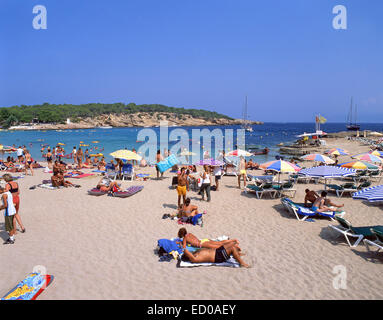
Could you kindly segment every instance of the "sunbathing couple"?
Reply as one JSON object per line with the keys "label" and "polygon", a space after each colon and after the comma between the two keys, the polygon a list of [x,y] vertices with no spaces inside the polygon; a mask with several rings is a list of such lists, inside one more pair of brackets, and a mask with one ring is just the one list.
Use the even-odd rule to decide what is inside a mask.
{"label": "sunbathing couple", "polygon": [[117,191],[121,191],[121,189],[119,185],[118,185],[116,181],[112,181],[111,179],[107,178],[102,178],[98,183],[96,187],[98,189],[103,192],[108,192],[113,191],[113,192]]}
{"label": "sunbathing couple", "polygon": [[66,171],[66,164],[61,161],[57,160],[54,162],[53,169],[53,175],[51,178],[51,182],[53,187],[57,187],[64,186],[62,187],[76,186],[72,183],[64,179],[64,175]]}
{"label": "sunbathing couple", "polygon": [[[238,240],[234,239],[220,241],[216,241],[208,239],[204,239],[200,240],[194,235],[187,232],[186,228],[181,228],[178,233],[178,237],[182,239],[182,244],[184,251],[185,256],[193,263],[221,263],[225,262],[230,259],[231,254],[237,260],[241,267],[251,267],[243,261],[241,257],[243,255],[240,251],[239,244]],[[201,248],[192,253],[185,248],[188,244],[194,247]]]}
{"label": "sunbathing couple", "polygon": [[320,197],[316,192],[312,190],[306,189],[305,192],[306,193],[305,198],[305,205],[306,207],[310,207],[309,201],[310,203],[311,201],[311,209],[314,211],[320,212],[339,211],[340,208],[344,207],[344,204],[340,205],[338,205],[334,203],[329,199],[327,199],[327,192],[323,190]]}

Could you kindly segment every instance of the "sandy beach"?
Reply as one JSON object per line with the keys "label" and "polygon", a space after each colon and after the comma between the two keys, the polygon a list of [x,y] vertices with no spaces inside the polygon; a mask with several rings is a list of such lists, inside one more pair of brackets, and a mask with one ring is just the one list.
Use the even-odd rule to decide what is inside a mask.
{"label": "sandy beach", "polygon": [[[186,225],[189,231],[201,238],[213,238],[223,235],[239,239],[241,247],[246,254],[243,259],[252,265],[251,269],[215,267],[177,268],[176,261],[159,262],[159,257],[153,253],[158,239],[175,237],[180,226],[176,221],[162,218],[163,214],[175,212],[177,201],[176,191],[170,188],[172,173],[166,172],[163,180],[133,181],[123,181],[121,186],[144,185],[144,190],[129,198],[123,199],[106,196],[96,197],[86,194],[101,177],[96,176],[70,181],[80,184],[81,188],[70,188],[55,190],[37,188],[33,190],[28,189],[51,176],[36,168],[34,176],[26,176],[18,181],[21,191],[20,215],[27,230],[25,234],[17,233],[15,245],[0,245],[0,268],[3,272],[0,278],[0,293],[4,294],[19,282],[38,265],[44,266],[49,274],[56,278],[38,299],[44,300],[64,299],[288,299],[383,299],[382,272],[383,254],[370,254],[362,244],[353,249],[327,225],[338,223],[323,219],[317,219],[313,222],[300,222],[283,208],[279,199],[258,199],[238,189],[236,177],[223,176],[220,191],[212,193],[212,202],[203,202],[195,192],[188,193],[194,203],[202,210],[206,210],[203,227]],[[336,202],[345,204],[346,217],[354,226],[383,225],[383,206],[369,205],[349,197],[337,198],[333,193],[329,197]],[[347,149],[353,154],[370,150],[357,142],[340,139],[327,139],[328,148],[337,147]],[[347,271],[347,289],[338,289],[333,288],[334,268],[339,265],[345,266]],[[296,202],[303,202],[305,189],[322,190],[323,184],[297,184]],[[7,239],[2,218],[0,224],[0,235],[3,241]],[[155,176],[155,168],[138,169],[136,173],[151,173]],[[262,175],[261,170],[251,172],[256,175]],[[350,158],[340,157],[340,162]]]}

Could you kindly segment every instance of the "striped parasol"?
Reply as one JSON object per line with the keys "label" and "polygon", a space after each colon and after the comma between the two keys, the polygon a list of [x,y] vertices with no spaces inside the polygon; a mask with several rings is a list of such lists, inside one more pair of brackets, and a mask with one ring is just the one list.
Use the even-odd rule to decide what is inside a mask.
{"label": "striped parasol", "polygon": [[383,161],[383,159],[378,156],[374,155],[370,153],[362,153],[352,156],[352,158],[353,158],[364,161],[379,163],[382,163]]}
{"label": "striped parasol", "polygon": [[379,169],[379,167],[370,163],[362,161],[350,161],[352,162],[348,162],[340,164],[339,163],[339,167],[352,169],[359,170],[366,170],[368,169],[375,170]]}
{"label": "striped parasol", "polygon": [[352,195],[353,199],[366,200],[370,202],[372,202],[383,201],[383,185],[378,185],[380,186],[376,186],[363,189],[362,190],[357,192]]}
{"label": "striped parasol", "polygon": [[349,152],[343,149],[338,148],[335,148],[325,151],[325,154],[334,155],[348,155],[349,153]]}
{"label": "striped parasol", "polygon": [[260,167],[261,169],[268,170],[276,171],[282,173],[293,173],[297,172],[301,170],[301,168],[294,164],[283,160],[275,160],[265,163],[261,164]]}
{"label": "striped parasol", "polygon": [[301,157],[302,160],[311,161],[315,161],[324,163],[329,164],[334,164],[335,162],[335,161],[328,157],[324,155],[318,154],[309,154]]}
{"label": "striped parasol", "polygon": [[211,166],[220,166],[224,165],[224,162],[220,161],[221,160],[209,159],[204,159],[195,163],[195,165],[202,166],[206,165]]}
{"label": "striped parasol", "polygon": [[319,166],[310,168],[304,169],[303,169],[298,173],[300,174],[312,177],[332,178],[337,177],[342,177],[346,176],[355,175],[356,171],[352,169],[345,168],[334,166]]}
{"label": "striped parasol", "polygon": [[234,156],[238,157],[242,156],[244,157],[248,157],[252,156],[252,153],[246,151],[244,150],[238,149],[227,153],[227,156]]}

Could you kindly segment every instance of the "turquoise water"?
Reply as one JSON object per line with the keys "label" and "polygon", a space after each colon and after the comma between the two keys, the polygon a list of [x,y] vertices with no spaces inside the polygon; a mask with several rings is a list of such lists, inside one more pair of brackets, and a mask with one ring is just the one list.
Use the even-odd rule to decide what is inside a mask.
{"label": "turquoise water", "polygon": [[[105,155],[106,159],[110,159],[109,153],[119,149],[138,149],[144,142],[137,142],[137,133],[144,128],[124,128],[102,129],[99,128],[95,129],[65,130],[58,132],[54,130],[48,131],[0,131],[0,143],[4,145],[14,146],[25,145],[30,151],[35,160],[42,160],[40,149],[42,144],[47,144],[53,147],[59,142],[64,143],[66,152],[69,154],[75,145],[79,149],[80,140],[91,146],[82,148],[91,150],[93,147],[104,148],[103,154]],[[314,132],[314,123],[266,123],[263,125],[257,125],[253,126],[253,133],[246,132],[246,146],[255,145],[260,149],[267,147],[270,149],[269,155],[265,155],[253,156],[257,162],[263,162],[274,159],[277,154],[279,149],[276,145],[282,142],[285,144],[297,140],[296,136],[305,132]],[[218,129],[234,129],[234,141],[236,140],[235,129],[240,129],[240,126],[208,126],[206,127],[183,127],[192,138],[192,129],[207,129],[211,130]],[[334,132],[345,131],[345,123],[329,123],[322,125],[321,129],[327,132]],[[361,130],[366,130],[383,131],[383,124],[363,124]],[[191,150],[198,141],[190,141],[189,146],[182,146],[187,147]],[[169,134],[175,129],[181,128],[169,127]],[[151,128],[157,133],[159,137],[159,128]],[[169,142],[169,148],[176,143],[177,142]],[[158,138],[158,144],[155,148],[159,148],[160,139]],[[92,153],[98,153],[97,149],[89,152]],[[99,144],[93,144],[92,141],[99,141]],[[214,140],[211,147],[214,151]],[[202,147],[202,139],[198,147]]]}

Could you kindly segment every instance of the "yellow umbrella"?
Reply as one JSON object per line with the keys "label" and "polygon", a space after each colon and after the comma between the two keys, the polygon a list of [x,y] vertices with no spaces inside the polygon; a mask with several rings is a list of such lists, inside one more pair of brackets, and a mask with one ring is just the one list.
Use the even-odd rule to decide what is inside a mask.
{"label": "yellow umbrella", "polygon": [[63,143],[58,143],[58,145],[66,145]]}
{"label": "yellow umbrella", "polygon": [[143,158],[137,154],[136,153],[129,150],[122,149],[124,150],[118,150],[110,154],[112,157],[124,160],[140,160]]}
{"label": "yellow umbrella", "polygon": [[97,154],[90,154],[91,157],[100,157],[104,155],[101,153]]}
{"label": "yellow umbrella", "polygon": [[99,141],[92,141],[92,143],[99,143]]}
{"label": "yellow umbrella", "polygon": [[195,153],[185,150],[181,152],[180,155],[181,156],[192,156],[197,155]]}

